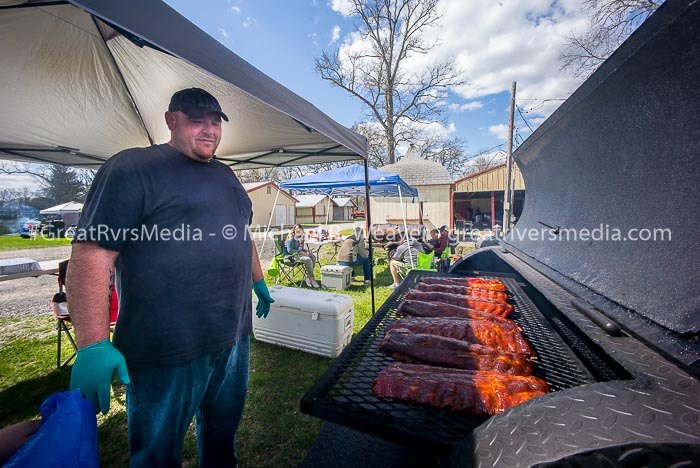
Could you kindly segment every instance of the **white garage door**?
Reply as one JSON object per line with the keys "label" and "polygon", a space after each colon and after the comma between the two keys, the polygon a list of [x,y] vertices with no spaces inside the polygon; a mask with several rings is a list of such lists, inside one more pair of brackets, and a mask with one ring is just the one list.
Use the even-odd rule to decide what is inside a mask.
{"label": "white garage door", "polygon": [[275,210],[274,225],[279,226],[289,224],[287,220],[287,210],[285,205],[276,205]]}

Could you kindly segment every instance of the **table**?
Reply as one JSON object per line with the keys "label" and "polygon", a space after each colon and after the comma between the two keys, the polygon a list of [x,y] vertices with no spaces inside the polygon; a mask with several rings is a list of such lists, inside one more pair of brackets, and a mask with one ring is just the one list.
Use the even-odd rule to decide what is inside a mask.
{"label": "table", "polygon": [[305,240],[305,244],[310,252],[314,254],[315,258],[315,262],[321,267],[319,254],[322,247],[326,245],[333,244],[334,250],[330,260],[334,260],[337,254],[339,246],[343,241],[343,239],[330,239],[321,241],[319,240]]}
{"label": "table", "polygon": [[46,261],[38,262],[40,269],[18,273],[9,274],[5,275],[0,275],[0,282],[30,277],[36,277],[49,274],[58,274],[59,264],[62,260],[50,260]]}

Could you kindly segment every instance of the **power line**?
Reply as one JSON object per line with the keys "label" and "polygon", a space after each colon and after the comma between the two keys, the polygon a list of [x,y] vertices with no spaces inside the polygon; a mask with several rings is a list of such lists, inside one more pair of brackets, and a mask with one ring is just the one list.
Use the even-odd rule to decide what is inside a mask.
{"label": "power line", "polygon": [[468,160],[479,156],[489,152],[500,147],[504,146],[505,143],[502,143],[485,150],[483,150],[466,158]]}
{"label": "power line", "polygon": [[532,133],[534,131],[524,116],[520,107],[516,105],[516,108],[520,116],[523,120]]}
{"label": "power line", "polygon": [[519,98],[515,100],[518,101],[564,101],[567,99],[565,98]]}

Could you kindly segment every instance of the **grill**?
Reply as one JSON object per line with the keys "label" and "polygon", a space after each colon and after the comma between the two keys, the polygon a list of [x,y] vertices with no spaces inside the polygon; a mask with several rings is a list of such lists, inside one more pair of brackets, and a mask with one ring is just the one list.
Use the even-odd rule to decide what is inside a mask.
{"label": "grill", "polygon": [[[441,446],[454,444],[484,422],[487,418],[469,416],[402,402],[377,398],[371,391],[372,383],[380,372],[394,360],[379,351],[378,346],[384,336],[386,327],[400,318],[395,311],[407,292],[425,276],[458,277],[454,275],[412,271],[358,335],[350,346],[302,399],[301,408],[306,413],[386,438],[404,442],[408,440]],[[521,326],[524,335],[537,354],[536,374],[547,382],[552,392],[587,384],[597,380],[559,334],[552,327],[552,318],[547,319],[525,294],[515,279],[511,277],[490,275],[485,277],[502,280],[512,296],[514,312],[510,317]]]}
{"label": "grill", "polygon": [[[687,214],[700,211],[699,178],[700,131],[695,123],[700,102],[700,3],[696,0],[668,0],[513,153],[527,188],[523,210],[515,228],[498,245],[469,253],[451,267],[451,275],[496,277],[504,281],[514,296],[515,318],[538,355],[538,374],[548,382],[552,392],[490,418],[474,418],[396,401],[380,401],[370,392],[373,379],[391,361],[376,349],[388,324],[396,320],[396,306],[421,275],[411,274],[403,287],[394,293],[346,351],[302,400],[302,408],[313,415],[409,446],[406,451],[424,450],[453,466],[667,466],[696,466],[700,445],[700,332],[697,284],[700,250],[697,221]],[[390,451],[362,441],[353,465],[370,466]],[[640,242],[624,237],[639,228],[661,227],[672,234],[672,239]],[[329,460],[343,459],[349,429],[344,429],[336,444],[324,443]],[[623,237],[608,237],[608,226]],[[606,234],[592,236],[598,228]]]}

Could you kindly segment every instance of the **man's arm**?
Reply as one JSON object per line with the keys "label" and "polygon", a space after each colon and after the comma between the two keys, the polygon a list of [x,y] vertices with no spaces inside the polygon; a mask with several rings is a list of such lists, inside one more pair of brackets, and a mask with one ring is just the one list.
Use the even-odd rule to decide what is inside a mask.
{"label": "man's arm", "polygon": [[252,279],[253,283],[257,282],[264,279],[264,278],[260,262],[258,256],[257,249],[254,240],[251,240],[252,249]]}
{"label": "man's arm", "polygon": [[256,307],[256,315],[260,318],[266,318],[270,309],[270,304],[275,302],[270,295],[270,294],[264,279],[254,240],[251,241],[252,264],[252,272],[253,290],[258,298],[258,303]]}
{"label": "man's arm", "polygon": [[71,320],[74,326],[78,349],[86,346],[109,338],[109,311],[110,289],[115,262],[119,252],[105,249],[92,242],[81,242],[73,244],[71,257],[67,274],[67,295]]}
{"label": "man's arm", "polygon": [[113,347],[109,339],[109,304],[112,273],[118,252],[105,249],[92,242],[80,242],[73,245],[67,280],[67,294],[70,312],[75,331],[77,344],[79,349],[71,371],[70,390],[80,389],[83,396],[91,401],[96,412],[101,410],[104,415],[110,410],[110,384],[115,371],[123,384],[130,384],[125,358],[118,350]]}

